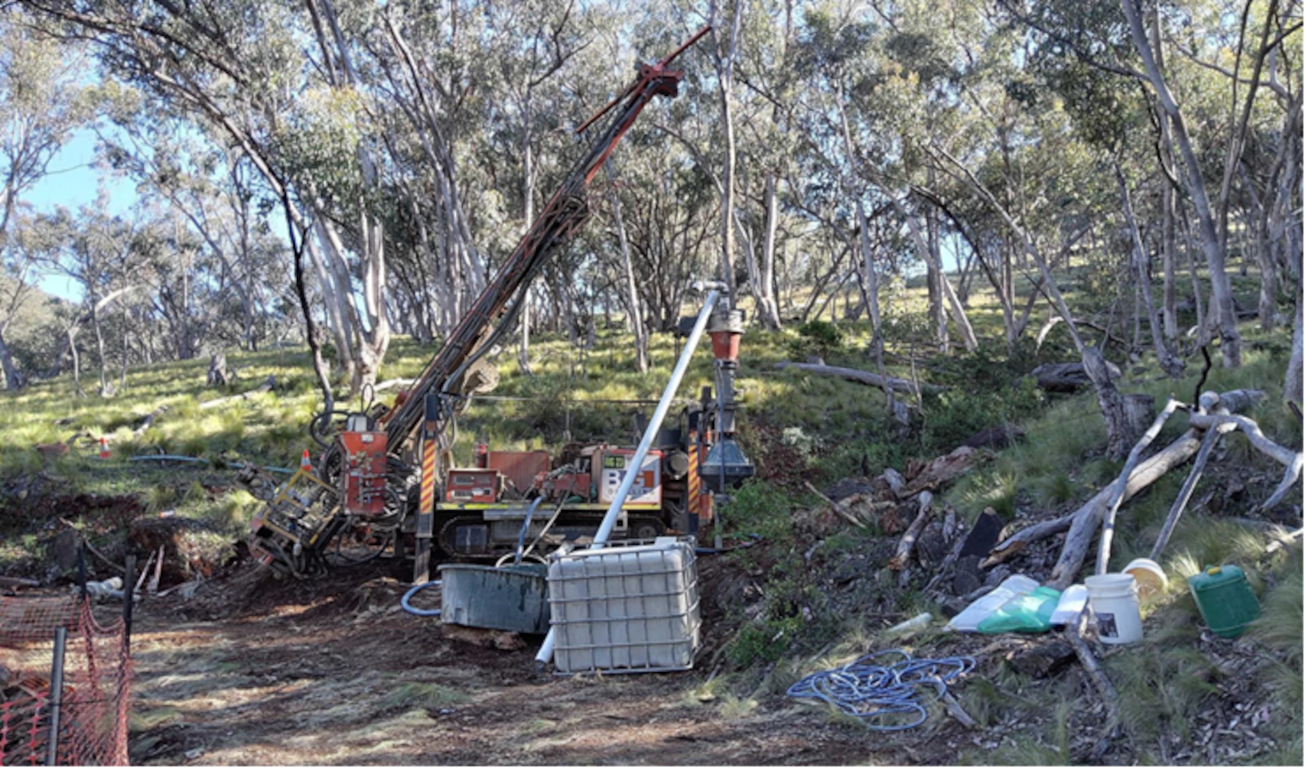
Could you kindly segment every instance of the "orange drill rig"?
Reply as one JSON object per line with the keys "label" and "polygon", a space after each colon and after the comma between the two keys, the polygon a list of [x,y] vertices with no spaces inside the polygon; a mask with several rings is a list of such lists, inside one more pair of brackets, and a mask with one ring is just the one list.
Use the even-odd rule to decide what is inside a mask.
{"label": "orange drill rig", "polygon": [[[478,446],[476,467],[461,469],[450,467],[457,415],[474,394],[492,389],[498,373],[484,355],[514,329],[532,279],[589,217],[586,189],[652,97],[675,98],[684,71],[668,68],[671,62],[710,30],[705,27],[661,61],[640,67],[638,79],[577,130],[582,132],[609,114],[614,115],[542,210],[537,219],[413,385],[389,407],[373,404],[356,413],[326,412],[315,417],[309,432],[323,449],[317,461],[280,485],[255,472],[245,475],[246,484],[268,503],[251,524],[250,551],[265,563],[297,575],[311,575],[351,561],[360,544],[368,560],[392,545],[395,556],[404,557],[407,538],[415,538],[415,580],[424,580],[434,547],[450,556],[493,557],[517,549],[526,535],[579,538],[596,530],[611,493],[627,471],[640,472],[635,492],[629,496],[618,533],[643,539],[671,529],[691,533],[711,514],[709,490],[720,492],[753,472],[734,440],[732,383],[742,325],[740,312],[723,309],[710,328],[717,355],[717,396],[686,412],[680,429],[668,430],[640,467],[626,466],[634,451],[610,445],[568,446],[555,460],[545,452],[501,452]],[[533,514],[545,500],[552,516]]]}

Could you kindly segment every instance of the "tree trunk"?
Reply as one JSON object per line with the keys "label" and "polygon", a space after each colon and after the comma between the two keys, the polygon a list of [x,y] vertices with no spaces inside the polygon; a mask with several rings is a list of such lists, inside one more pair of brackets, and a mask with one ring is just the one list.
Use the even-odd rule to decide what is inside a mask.
{"label": "tree trunk", "polygon": [[1180,359],[1173,356],[1167,346],[1155,308],[1152,297],[1149,272],[1146,267],[1147,253],[1144,246],[1134,212],[1129,191],[1120,166],[1115,162],[1114,167],[1116,179],[1120,189],[1126,221],[1132,236],[1134,273],[1140,290],[1142,305],[1151,333],[1154,351],[1159,365],[1168,376],[1175,378],[1181,375],[1185,366]]}
{"label": "tree trunk", "polygon": [[1177,279],[1176,248],[1174,206],[1174,189],[1165,181],[1162,186],[1162,216],[1163,304],[1163,314],[1164,336],[1167,341],[1174,342],[1178,338],[1176,285]]}
{"label": "tree trunk", "polygon": [[1292,346],[1283,387],[1284,400],[1295,404],[1299,410],[1305,405],[1302,394],[1303,339],[1302,334],[1302,309],[1305,304],[1298,292],[1293,327]]}
{"label": "tree trunk", "polygon": [[946,277],[940,257],[936,250],[937,242],[929,243],[921,232],[918,224],[915,219],[895,197],[891,201],[895,209],[906,219],[909,229],[922,257],[939,276],[939,285],[953,320],[956,324],[963,344],[967,351],[972,352],[976,350],[978,345],[974,332],[964,309]]}
{"label": "tree trunk", "polygon": [[[736,301],[736,284],[733,266],[733,258],[735,249],[734,234],[734,192],[736,172],[736,151],[733,120],[732,89],[732,73],[740,35],[744,2],[736,2],[727,48],[722,46],[722,42],[716,31],[718,24],[712,24],[720,106],[721,124],[724,140],[720,198],[721,214],[720,232],[721,238],[720,277],[725,284],[729,300],[727,304],[732,307]],[[715,23],[719,9],[713,0],[710,12],[710,17]]]}
{"label": "tree trunk", "polygon": [[75,342],[74,326],[69,328],[67,333],[69,348],[72,354],[74,387],[76,394],[80,397],[86,397],[80,382],[80,357]]}
{"label": "tree trunk", "polygon": [[107,377],[107,366],[105,358],[105,352],[103,335],[97,312],[93,303],[91,311],[91,321],[96,340],[97,357],[99,368],[99,374],[100,386],[99,393],[101,397],[106,397],[111,393]]}
{"label": "tree trunk", "polygon": [[1150,83],[1157,95],[1163,111],[1172,121],[1174,139],[1182,155],[1187,189],[1197,212],[1215,303],[1213,314],[1219,328],[1223,363],[1225,367],[1239,367],[1241,363],[1241,338],[1237,328],[1231,286],[1226,271],[1226,257],[1202,176],[1199,162],[1180,109],[1169,90],[1167,83],[1157,64],[1149,41],[1142,25],[1140,11],[1135,0],[1121,0],[1121,5],[1128,22],[1131,38],[1142,60]]}
{"label": "tree trunk", "polygon": [[529,289],[527,288],[521,295],[522,308],[519,314],[519,338],[518,361],[519,367],[522,373],[528,376],[534,375],[529,363],[529,352],[531,321],[531,307],[529,299]]}
{"label": "tree trunk", "polygon": [[[618,190],[612,184],[609,188],[609,199],[612,205],[615,225],[621,250],[629,323],[635,339],[635,359],[637,372],[643,374],[648,372],[648,344],[647,331],[643,321],[636,281],[625,222],[623,217]],[[613,176],[610,161],[606,164],[609,181]]]}
{"label": "tree trunk", "polygon": [[24,377],[13,361],[12,355],[4,336],[4,327],[0,325],[0,364],[3,368],[6,388],[10,391],[17,391],[25,385]]}
{"label": "tree trunk", "polygon": [[774,267],[779,213],[776,175],[771,172],[766,174],[765,181],[764,204],[765,216],[761,263],[756,285],[753,290],[758,304],[758,312],[766,328],[773,330],[780,330],[782,323],[774,289],[775,277]]}

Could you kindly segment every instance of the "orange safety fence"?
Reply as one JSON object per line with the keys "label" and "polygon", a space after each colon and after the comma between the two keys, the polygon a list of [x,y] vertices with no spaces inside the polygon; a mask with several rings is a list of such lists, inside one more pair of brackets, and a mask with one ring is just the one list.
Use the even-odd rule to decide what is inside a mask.
{"label": "orange safety fence", "polygon": [[[95,619],[88,600],[72,597],[0,597],[0,766],[47,765],[52,735],[56,736],[56,763],[60,765],[128,765],[127,745],[131,668],[127,630],[121,616],[105,626]],[[51,690],[56,651],[55,635],[58,627],[66,630],[60,691]],[[57,708],[57,735],[51,732]]]}

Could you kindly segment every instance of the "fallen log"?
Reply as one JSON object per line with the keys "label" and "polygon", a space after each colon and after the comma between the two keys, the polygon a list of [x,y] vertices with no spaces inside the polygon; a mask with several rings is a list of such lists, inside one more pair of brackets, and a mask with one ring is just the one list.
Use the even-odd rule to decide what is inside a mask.
{"label": "fallen log", "polygon": [[894,555],[888,562],[888,569],[900,571],[906,568],[917,541],[932,515],[932,494],[928,491],[924,491],[919,494],[919,511],[916,517],[904,533],[898,544]]}
{"label": "fallen log", "polygon": [[150,428],[158,417],[169,410],[169,406],[165,404],[157,407],[145,416],[137,427],[133,432],[133,436],[140,436]]}
{"label": "fallen log", "polygon": [[[1038,387],[1050,392],[1073,392],[1086,385],[1092,383],[1082,362],[1068,362],[1066,363],[1046,363],[1038,366],[1031,371],[1031,375],[1035,377]],[[1121,374],[1120,370],[1114,364],[1107,362],[1107,368],[1113,378],[1118,378]]]}
{"label": "fallen log", "polygon": [[903,490],[896,491],[899,497],[906,498],[927,490],[935,491],[969,471],[975,463],[977,454],[976,450],[967,446],[961,446],[944,456],[939,457],[930,462],[908,482]]}
{"label": "fallen log", "polygon": [[276,384],[274,375],[269,375],[265,381],[256,388],[240,394],[210,400],[200,403],[199,409],[204,410],[235,400],[247,400],[258,394],[270,391],[274,388]]}
{"label": "fallen log", "polygon": [[[1098,493],[1071,515],[1069,531],[1059,559],[1047,585],[1062,591],[1074,581],[1109,506],[1114,489],[1113,484]],[[1122,499],[1126,501],[1156,481],[1170,470],[1183,464],[1194,456],[1199,448],[1202,435],[1197,430],[1189,430],[1164,449],[1139,464],[1129,476]]]}
{"label": "fallen log", "polygon": [[[776,369],[792,368],[819,375],[839,377],[854,382],[893,391],[914,394],[916,390],[916,384],[909,380],[894,377],[882,376],[857,369],[839,367],[827,365],[781,361],[774,364]],[[939,386],[925,383],[918,383],[921,392],[940,392],[944,389]]]}

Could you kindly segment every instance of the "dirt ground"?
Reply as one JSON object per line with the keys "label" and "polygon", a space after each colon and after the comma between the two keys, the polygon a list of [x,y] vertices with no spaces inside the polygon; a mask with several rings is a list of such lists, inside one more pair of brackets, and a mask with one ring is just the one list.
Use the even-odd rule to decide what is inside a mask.
{"label": "dirt ground", "polygon": [[877,734],[780,695],[757,696],[755,703],[704,694],[709,669],[669,674],[563,678],[534,671],[535,647],[504,652],[443,638],[437,619],[418,619],[399,610],[400,583],[375,571],[317,583],[269,584],[213,581],[190,601],[164,598],[142,606],[132,634],[136,671],[131,758],[133,764],[817,764],[954,762],[964,739],[951,722],[934,723],[906,734]]}

